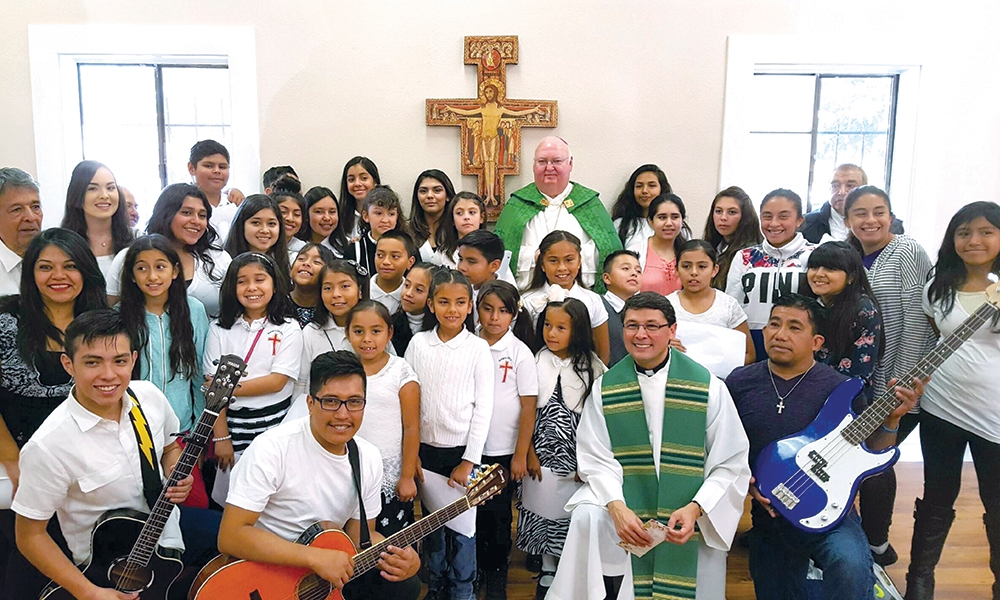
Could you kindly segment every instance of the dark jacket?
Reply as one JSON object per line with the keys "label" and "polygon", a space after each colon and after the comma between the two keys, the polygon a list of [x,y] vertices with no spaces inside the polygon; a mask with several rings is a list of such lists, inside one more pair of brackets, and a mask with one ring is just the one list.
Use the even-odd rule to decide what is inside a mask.
{"label": "dark jacket", "polygon": [[[799,230],[808,241],[817,245],[823,236],[830,233],[829,221],[832,209],[828,200],[819,209],[805,215],[805,220]],[[890,229],[891,233],[896,234],[903,234],[904,230],[903,223],[900,219],[893,217]]]}

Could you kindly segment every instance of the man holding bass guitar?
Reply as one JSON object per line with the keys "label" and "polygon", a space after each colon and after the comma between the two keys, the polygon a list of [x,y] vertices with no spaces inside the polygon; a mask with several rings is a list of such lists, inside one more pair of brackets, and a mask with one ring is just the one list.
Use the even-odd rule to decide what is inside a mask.
{"label": "man holding bass guitar", "polygon": [[[76,381],[68,398],[53,411],[25,445],[20,456],[21,478],[12,505],[16,518],[17,548],[30,563],[24,573],[7,581],[7,598],[36,599],[49,578],[79,600],[122,600],[139,598],[137,593],[128,594],[96,586],[76,567],[91,558],[91,534],[97,522],[107,510],[127,508],[145,512],[161,493],[163,476],[172,470],[182,451],[175,438],[180,424],[165,396],[151,382],[130,381],[136,356],[124,323],[116,311],[105,309],[81,313],[66,329],[62,364]],[[172,510],[159,542],[160,546],[183,551],[178,510]],[[186,500],[194,481],[190,475],[166,490],[166,497],[176,505]],[[58,546],[46,528],[54,513],[73,560]]]}
{"label": "man holding bass guitar", "polygon": [[[348,351],[322,353],[310,366],[309,417],[287,422],[260,435],[247,449],[234,469],[219,535],[219,550],[234,557],[275,566],[275,580],[280,576],[281,566],[309,569],[342,593],[348,600],[369,599],[417,600],[421,584],[415,576],[421,563],[413,548],[388,546],[374,568],[352,580],[356,566],[350,552],[294,542],[318,521],[343,530],[356,547],[364,548],[369,535],[374,544],[384,539],[375,530],[375,518],[381,509],[382,460],[375,445],[354,436],[361,424],[365,408],[366,376],[359,358]],[[293,578],[293,586],[309,586],[312,591],[294,597],[326,598],[329,592],[317,593],[327,585],[307,578]],[[268,586],[278,586],[276,581],[252,582],[251,597],[267,597]]]}
{"label": "man holding bass guitar", "polygon": [[[796,294],[784,294],[775,303],[763,331],[768,360],[734,370],[726,381],[750,443],[750,463],[757,479],[762,475],[755,470],[758,457],[768,444],[801,431],[814,422],[832,392],[847,379],[831,367],[814,361],[814,354],[824,343],[822,309],[816,300]],[[823,570],[822,597],[827,600],[866,600],[873,597],[874,578],[871,553],[857,513],[852,507],[838,524],[821,532],[806,532],[778,514],[754,484],[756,479],[751,479],[752,513],[753,527],[750,534],[750,570],[758,600],[782,600],[795,597],[808,597],[806,578],[810,558]],[[867,438],[866,445],[871,451],[893,446],[900,418],[913,408],[923,391],[923,382],[915,379],[911,389],[896,387],[896,398],[902,403],[886,417],[878,430]],[[853,402],[853,410],[859,414],[868,406],[862,393]]]}

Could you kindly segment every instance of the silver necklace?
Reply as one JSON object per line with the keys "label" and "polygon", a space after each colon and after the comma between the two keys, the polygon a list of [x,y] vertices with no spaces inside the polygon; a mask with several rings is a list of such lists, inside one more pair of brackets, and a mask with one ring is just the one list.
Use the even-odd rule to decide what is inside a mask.
{"label": "silver necklace", "polygon": [[799,379],[787,393],[783,396],[779,393],[774,379],[773,372],[768,363],[768,369],[772,386],[777,397],[778,397],[779,401],[776,405],[779,416],[785,407],[783,401],[790,396],[815,365],[816,361],[813,362],[809,369],[801,375],[800,374]]}

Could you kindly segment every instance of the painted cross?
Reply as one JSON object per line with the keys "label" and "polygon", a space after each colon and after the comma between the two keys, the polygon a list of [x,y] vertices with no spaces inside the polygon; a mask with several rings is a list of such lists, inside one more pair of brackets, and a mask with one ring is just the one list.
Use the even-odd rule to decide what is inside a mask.
{"label": "painted cross", "polygon": [[280,343],[281,339],[277,332],[274,332],[268,339],[268,341],[272,342],[272,356],[276,356],[277,345]]}
{"label": "painted cross", "polygon": [[510,360],[508,359],[504,359],[500,362],[499,367],[503,372],[503,378],[501,383],[506,383],[508,372],[514,368]]}
{"label": "painted cross", "polygon": [[507,99],[506,94],[506,65],[518,63],[518,36],[465,36],[465,64],[477,64],[478,97],[469,99],[426,99],[426,125],[461,126],[461,155],[462,175],[478,175],[478,193],[485,200],[488,221],[495,221],[501,212],[505,200],[504,176],[520,174],[521,154],[521,127],[556,127],[558,123],[558,107],[556,101]]}

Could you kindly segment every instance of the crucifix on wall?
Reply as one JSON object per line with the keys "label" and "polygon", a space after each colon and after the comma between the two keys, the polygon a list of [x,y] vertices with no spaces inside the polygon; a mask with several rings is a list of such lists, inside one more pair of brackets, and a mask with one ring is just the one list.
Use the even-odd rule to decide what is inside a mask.
{"label": "crucifix on wall", "polygon": [[518,63],[518,41],[517,36],[465,36],[465,64],[477,64],[478,86],[478,97],[462,99],[426,99],[426,125],[461,126],[462,175],[478,175],[478,192],[486,204],[488,221],[495,221],[502,209],[505,198],[504,176],[520,174],[521,152],[521,127],[556,127],[558,122],[557,101],[508,99],[506,95],[506,65]]}

